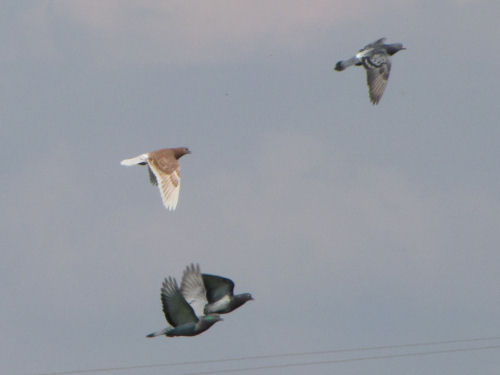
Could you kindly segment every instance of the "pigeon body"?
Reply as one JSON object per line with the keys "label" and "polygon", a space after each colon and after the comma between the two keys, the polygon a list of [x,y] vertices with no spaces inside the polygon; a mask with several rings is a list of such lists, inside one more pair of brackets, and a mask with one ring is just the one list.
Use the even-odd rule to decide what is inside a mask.
{"label": "pigeon body", "polygon": [[175,210],[179,198],[181,174],[180,173],[181,168],[178,159],[184,155],[191,153],[188,148],[184,147],[178,148],[168,148],[162,149],[148,153],[142,154],[134,158],[122,160],[120,164],[125,166],[138,165],[148,165],[148,169],[150,181],[153,185],[158,185],[164,206],[169,210]]}
{"label": "pigeon body", "polygon": [[216,314],[196,315],[193,309],[183,296],[174,278],[170,277],[164,280],[161,290],[161,298],[163,307],[163,311],[168,322],[171,326],[159,331],[147,335],[146,337],[154,337],[164,335],[169,337],[178,336],[195,336],[205,331],[218,321],[223,320]]}
{"label": "pigeon body", "polygon": [[193,308],[200,313],[207,314],[211,314],[215,313],[220,314],[228,313],[236,309],[248,301],[253,299],[250,293],[246,293],[235,295],[233,294],[234,286],[234,282],[230,279],[219,276],[207,274],[201,274],[199,266],[191,264],[184,272],[181,284],[181,290],[183,295]]}
{"label": "pigeon body", "polygon": [[379,102],[384,92],[389,77],[391,66],[390,57],[399,51],[405,49],[401,43],[388,44],[384,44],[385,38],[381,38],[374,42],[367,45],[358,52],[355,56],[348,59],[337,62],[334,70],[341,71],[352,65],[360,66],[363,65],[367,73],[367,81],[369,89],[369,94],[370,100],[375,106]]}

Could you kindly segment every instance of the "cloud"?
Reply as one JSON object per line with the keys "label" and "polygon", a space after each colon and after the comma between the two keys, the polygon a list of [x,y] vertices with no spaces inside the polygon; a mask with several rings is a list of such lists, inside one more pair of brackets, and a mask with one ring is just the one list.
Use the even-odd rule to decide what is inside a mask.
{"label": "cloud", "polygon": [[[95,0],[73,1],[60,0],[47,3],[37,3],[25,12],[32,20],[26,29],[26,20],[18,20],[16,29],[23,27],[30,32],[26,45],[35,53],[52,53],[55,58],[54,44],[64,54],[65,50],[77,49],[81,53],[89,53],[97,63],[131,62],[136,63],[179,63],[220,62],[246,59],[258,53],[264,54],[277,49],[300,50],[334,27],[350,22],[372,17],[379,12],[401,7],[398,1],[388,0],[376,5],[360,0],[347,2],[339,0],[319,1],[290,0],[241,2],[226,0],[216,0],[208,2],[188,1],[143,1],[119,0],[101,1]],[[66,32],[74,36],[70,41],[58,31],[60,24],[67,25]]]}
{"label": "cloud", "polygon": [[292,49],[301,48],[309,41],[310,32],[322,27],[328,27],[344,13],[342,2],[318,2],[312,5],[304,1],[272,2],[257,1],[249,3],[220,0],[208,2],[155,2],[113,1],[104,3],[99,1],[71,2],[60,2],[59,14],[76,20],[91,33],[95,42],[105,44],[114,54],[108,54],[102,48],[99,52],[107,55],[104,59],[124,59],[139,62],[220,62],[237,58],[241,59],[254,54],[259,47],[265,46],[269,48],[281,45]]}

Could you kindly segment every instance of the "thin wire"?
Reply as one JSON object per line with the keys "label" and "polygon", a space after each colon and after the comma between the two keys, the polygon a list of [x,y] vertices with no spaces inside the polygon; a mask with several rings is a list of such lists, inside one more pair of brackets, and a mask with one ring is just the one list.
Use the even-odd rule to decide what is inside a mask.
{"label": "thin wire", "polygon": [[118,367],[102,368],[53,372],[37,373],[31,375],[67,375],[117,371],[163,367],[168,367],[192,365],[208,364],[249,360],[272,359],[276,358],[293,357],[339,353],[366,351],[382,350],[413,347],[424,346],[430,346],[450,344],[500,340],[500,336],[487,337],[464,339],[436,341],[390,345],[349,348],[337,349],[321,351],[297,352],[276,354],[226,358],[220,359],[177,362],[143,365],[138,365]]}
{"label": "thin wire", "polygon": [[293,363],[289,363],[274,365],[259,366],[255,367],[240,368],[226,369],[211,371],[184,373],[181,375],[205,375],[226,373],[245,372],[262,370],[267,369],[273,369],[310,366],[314,365],[343,363],[361,361],[377,360],[384,359],[408,357],[425,356],[449,353],[465,352],[496,349],[500,349],[500,345],[495,345],[491,346],[487,346],[470,348],[460,348],[444,350],[421,352],[416,352],[400,354],[385,355],[366,357],[361,357],[345,359],[317,361]]}

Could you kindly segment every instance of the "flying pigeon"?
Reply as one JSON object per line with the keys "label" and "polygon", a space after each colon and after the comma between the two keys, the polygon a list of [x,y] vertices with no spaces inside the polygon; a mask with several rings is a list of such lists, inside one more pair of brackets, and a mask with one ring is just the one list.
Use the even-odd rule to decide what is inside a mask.
{"label": "flying pigeon", "polygon": [[194,310],[204,314],[209,314],[216,313],[221,314],[228,313],[236,309],[248,301],[254,299],[250,293],[246,293],[235,295],[233,294],[234,282],[230,279],[214,275],[206,274],[201,274],[199,265],[190,264],[184,272],[181,284],[181,291],[185,299],[190,303]]}
{"label": "flying pigeon", "polygon": [[405,49],[401,43],[388,44],[384,44],[385,38],[381,38],[374,42],[367,45],[358,52],[355,56],[345,60],[337,62],[334,70],[341,71],[352,65],[363,65],[367,73],[367,81],[369,88],[370,100],[374,106],[379,102],[384,92],[389,77],[391,66],[390,57],[399,51]]}
{"label": "flying pigeon", "polygon": [[189,149],[184,146],[179,148],[167,148],[147,153],[142,154],[134,158],[122,160],[121,165],[127,166],[138,165],[148,165],[150,181],[153,185],[158,185],[164,206],[169,210],[175,210],[179,199],[180,183],[180,167],[178,159],[184,155],[191,153]]}
{"label": "flying pigeon", "polygon": [[145,336],[150,338],[162,335],[170,337],[177,336],[194,336],[199,334],[210,328],[214,324],[223,319],[217,314],[210,314],[197,316],[190,305],[186,301],[181,292],[175,279],[171,277],[164,279],[161,290],[161,298],[164,312],[166,319],[171,326]]}

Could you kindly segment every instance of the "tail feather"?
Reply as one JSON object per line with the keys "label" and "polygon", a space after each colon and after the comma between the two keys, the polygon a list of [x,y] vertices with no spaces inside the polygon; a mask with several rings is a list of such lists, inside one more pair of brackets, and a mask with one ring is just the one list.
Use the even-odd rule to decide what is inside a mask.
{"label": "tail feather", "polygon": [[130,166],[140,164],[145,164],[147,160],[148,156],[147,154],[143,154],[133,158],[127,159],[122,160],[120,164],[124,166]]}
{"label": "tail feather", "polygon": [[341,71],[352,65],[355,65],[358,61],[359,60],[355,57],[353,57],[351,58],[346,60],[342,60],[336,63],[335,70],[337,71]]}
{"label": "tail feather", "polygon": [[170,326],[159,331],[151,333],[146,336],[147,338],[151,338],[164,335],[168,333],[172,328]]}

